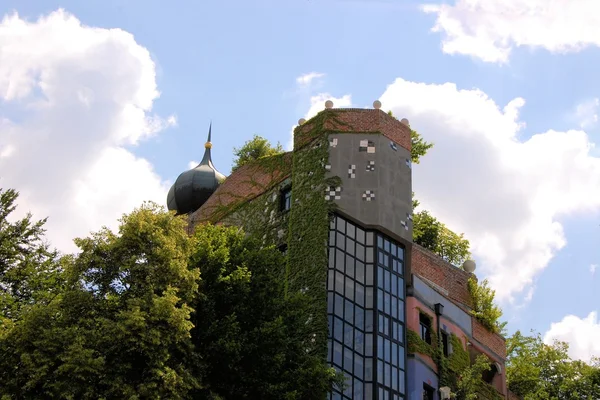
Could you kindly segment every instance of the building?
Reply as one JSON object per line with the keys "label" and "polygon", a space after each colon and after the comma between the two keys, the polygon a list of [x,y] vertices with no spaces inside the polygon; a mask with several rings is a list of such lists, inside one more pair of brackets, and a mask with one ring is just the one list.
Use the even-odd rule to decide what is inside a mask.
{"label": "building", "polygon": [[399,121],[379,109],[381,105],[377,100],[373,109],[336,109],[329,100],[324,110],[308,121],[300,120],[294,132],[294,151],[262,159],[242,166],[223,181],[210,160],[210,133],[203,162],[197,167],[182,174],[169,192],[168,208],[189,216],[189,230],[204,222],[241,226],[288,253],[287,282],[289,291],[301,290],[310,296],[314,309],[315,342],[322,343],[329,362],[347,375],[348,388],[342,393],[331,393],[330,399],[444,399],[456,383],[457,371],[470,363],[477,354],[487,354],[493,369],[482,377],[488,384],[480,399],[508,398],[504,369],[506,348],[502,337],[485,329],[469,312],[471,304],[466,282],[473,274],[446,262],[436,255],[412,242],[412,216],[411,131],[407,120]]}

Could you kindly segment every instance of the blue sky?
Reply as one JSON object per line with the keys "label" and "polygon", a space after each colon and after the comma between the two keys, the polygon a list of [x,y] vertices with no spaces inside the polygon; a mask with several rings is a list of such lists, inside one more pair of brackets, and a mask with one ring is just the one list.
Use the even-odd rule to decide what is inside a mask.
{"label": "blue sky", "polygon": [[[115,226],[118,217],[147,199],[163,202],[170,183],[194,160],[200,160],[209,122],[213,121],[213,160],[222,173],[230,172],[232,149],[257,134],[288,146],[295,121],[318,112],[327,98],[339,106],[369,107],[380,98],[384,108],[410,120],[412,127],[437,145],[415,168],[414,188],[424,207],[471,240],[480,278],[489,277],[504,308],[510,331],[535,329],[547,337],[570,341],[574,358],[600,354],[598,312],[600,308],[599,273],[592,265],[600,265],[600,153],[593,146],[599,136],[598,113],[600,86],[596,68],[600,63],[600,10],[594,2],[555,1],[550,5],[541,0],[487,0],[432,2],[379,0],[365,1],[339,0],[176,2],[121,0],[73,1],[4,0],[0,8],[0,112],[0,185],[19,188],[22,208],[49,218],[49,237],[61,249],[72,250],[70,238],[84,235],[102,225]],[[312,73],[303,85],[297,79]]]}

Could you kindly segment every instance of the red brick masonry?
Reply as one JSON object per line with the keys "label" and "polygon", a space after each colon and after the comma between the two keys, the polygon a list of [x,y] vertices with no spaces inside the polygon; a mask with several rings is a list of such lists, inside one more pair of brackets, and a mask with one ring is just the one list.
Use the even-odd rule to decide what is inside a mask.
{"label": "red brick masonry", "polygon": [[[397,144],[410,151],[411,149],[411,129],[395,118],[380,110],[372,109],[341,108],[335,109],[324,110],[320,113],[330,113],[330,117],[326,114],[323,127],[323,131],[328,131],[334,133],[380,133]],[[294,135],[294,148],[298,149],[314,138],[307,134],[313,129],[315,120],[314,118],[295,128]]]}

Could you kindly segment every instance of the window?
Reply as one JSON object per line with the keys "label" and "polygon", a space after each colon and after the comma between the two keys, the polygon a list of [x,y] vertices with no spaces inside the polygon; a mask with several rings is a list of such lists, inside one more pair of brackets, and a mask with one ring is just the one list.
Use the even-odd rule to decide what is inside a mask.
{"label": "window", "polygon": [[430,386],[424,383],[423,386],[423,400],[433,400],[434,398],[434,389]]}
{"label": "window", "polygon": [[429,317],[425,314],[421,313],[419,315],[420,319],[421,333],[421,339],[425,341],[427,343],[431,345],[431,321]]}
{"label": "window", "polygon": [[288,248],[287,244],[283,243],[285,244],[281,244],[278,248],[280,252],[281,251],[285,256],[287,253],[287,248]]}
{"label": "window", "polygon": [[448,333],[444,331],[441,331],[441,338],[443,354],[446,357],[448,357],[450,353],[449,344],[449,340]]}
{"label": "window", "polygon": [[291,188],[287,187],[289,188],[283,189],[280,196],[281,200],[280,209],[282,211],[286,211],[290,210],[291,206]]}

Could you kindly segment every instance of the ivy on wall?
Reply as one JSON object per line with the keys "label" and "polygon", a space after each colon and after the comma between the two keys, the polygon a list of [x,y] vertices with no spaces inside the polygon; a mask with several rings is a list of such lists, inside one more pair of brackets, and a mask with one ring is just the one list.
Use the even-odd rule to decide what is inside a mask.
{"label": "ivy on wall", "polygon": [[502,398],[495,388],[479,378],[476,383],[468,387],[459,383],[462,377],[472,373],[471,368],[472,367],[469,352],[463,347],[463,343],[460,338],[453,333],[449,334],[449,344],[453,351],[446,357],[443,353],[443,345],[435,330],[431,316],[417,308],[424,316],[430,320],[430,325],[431,345],[421,338],[420,334],[410,329],[407,329],[407,348],[409,353],[417,353],[430,356],[438,367],[439,383],[440,387],[446,386],[450,387],[452,392],[457,400],[476,399],[494,400]]}
{"label": "ivy on wall", "polygon": [[327,293],[326,289],[328,258],[327,246],[331,214],[335,209],[335,202],[325,199],[325,189],[330,186],[336,187],[341,185],[341,179],[337,177],[327,177],[325,166],[328,162],[329,154],[328,132],[324,129],[325,122],[332,120],[339,124],[335,110],[327,110],[321,112],[307,123],[309,129],[303,132],[303,147],[294,149],[293,160],[292,189],[292,204],[289,215],[287,282],[287,292],[291,297],[300,293],[308,297],[310,304],[310,313],[307,317],[314,339],[310,350],[326,356],[328,327],[327,313]]}

